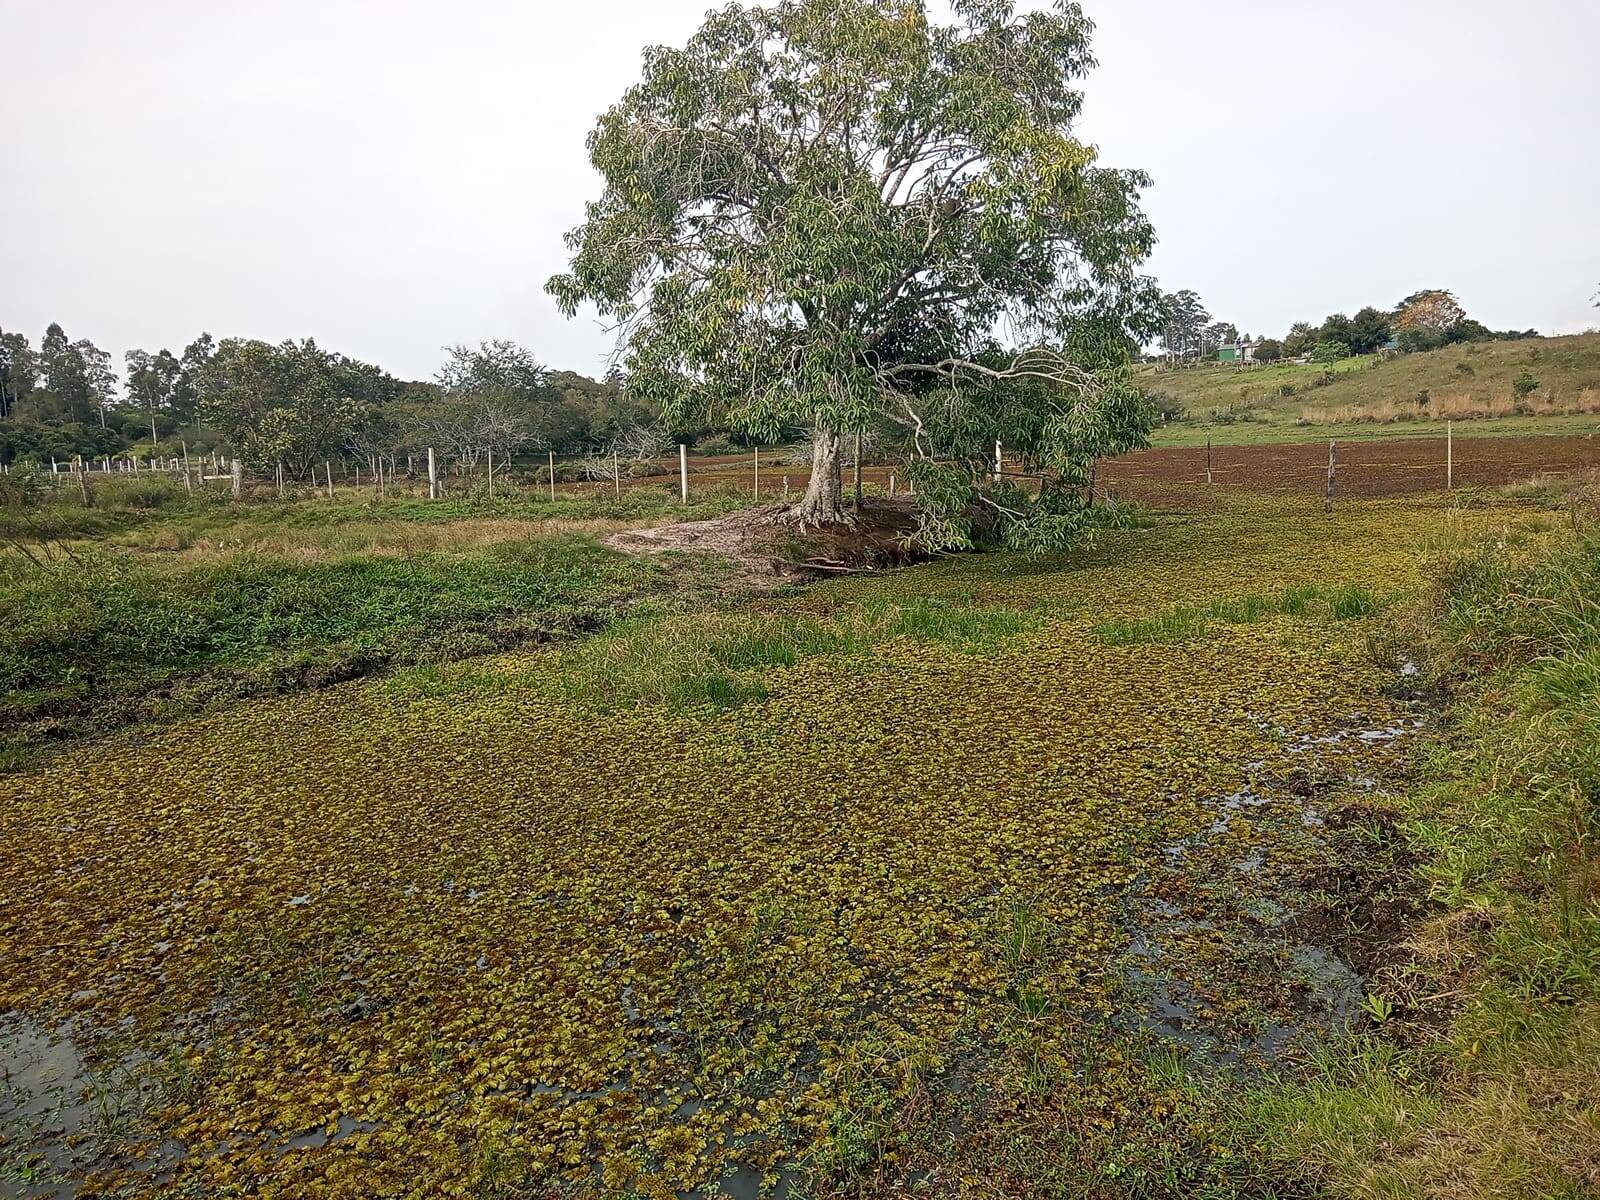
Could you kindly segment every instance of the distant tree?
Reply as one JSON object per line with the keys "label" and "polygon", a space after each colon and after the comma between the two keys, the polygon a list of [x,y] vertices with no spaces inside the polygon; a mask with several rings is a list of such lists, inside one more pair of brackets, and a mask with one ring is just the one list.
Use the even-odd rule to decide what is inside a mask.
{"label": "distant tree", "polygon": [[446,360],[435,378],[447,393],[464,394],[474,392],[494,391],[532,401],[540,397],[546,385],[549,373],[526,347],[506,338],[481,341],[476,348],[458,344],[446,348]]}
{"label": "distant tree", "polygon": [[90,397],[85,364],[82,357],[59,324],[52,322],[42,336],[37,359],[42,387],[36,390],[34,410],[39,418],[86,423],[93,418],[95,407]]}
{"label": "distant tree", "polygon": [[1329,342],[1339,342],[1348,348],[1352,346],[1354,339],[1353,325],[1349,317],[1343,313],[1336,313],[1327,317],[1316,333],[1316,340],[1318,344]]}
{"label": "distant tree", "polygon": [[1318,342],[1311,352],[1311,360],[1320,363],[1330,363],[1350,357],[1350,348],[1348,344],[1336,339],[1326,339]]}
{"label": "distant tree", "polygon": [[1412,293],[1397,304],[1393,318],[1393,328],[1400,331],[1417,328],[1446,333],[1466,319],[1466,312],[1451,292],[1441,289],[1429,289]]}
{"label": "distant tree", "polygon": [[447,360],[436,377],[443,393],[442,405],[425,422],[436,438],[458,457],[472,464],[490,449],[505,458],[530,442],[553,447],[566,439],[570,432],[549,382],[549,373],[526,347],[504,338],[481,342],[475,349],[460,345],[447,348]]}
{"label": "distant tree", "polygon": [[180,358],[180,374],[171,399],[173,417],[180,426],[189,424],[194,421],[197,415],[200,396],[200,382],[202,375],[216,353],[216,344],[210,332],[204,332],[186,346]]}
{"label": "distant tree", "polygon": [[1255,360],[1264,363],[1278,362],[1284,355],[1283,344],[1277,340],[1269,338],[1259,342],[1254,353]]}
{"label": "distant tree", "polygon": [[[847,521],[840,475],[847,436],[893,421],[914,464],[924,545],[970,544],[969,512],[986,511],[1003,537],[1019,544],[1066,540],[1083,527],[1086,478],[1095,457],[1137,445],[1150,429],[1149,409],[1128,378],[1125,337],[1153,334],[1154,288],[1135,273],[1154,241],[1137,201],[1145,175],[1105,168],[1073,130],[1083,99],[1075,83],[1089,67],[1088,26],[1073,3],[1020,15],[1004,0],[959,0],[951,25],[928,20],[921,4],[868,0],[786,0],[766,8],[732,4],[712,12],[684,48],[651,48],[641,81],[602,117],[588,144],[606,189],[571,236],[572,269],[547,284],[569,316],[585,301],[620,321],[630,389],[657,404],[679,430],[714,419],[766,440],[798,424],[815,430],[808,490],[784,519],[804,527]],[[995,438],[1045,484],[1036,494],[990,485]]]}
{"label": "distant tree", "polygon": [[1495,340],[1497,335],[1481,322],[1471,318],[1466,318],[1445,330],[1445,339],[1447,343],[1454,344],[1478,342]]}
{"label": "distant tree", "polygon": [[22,396],[32,391],[38,379],[37,360],[26,336],[22,334],[0,332],[0,418],[8,417],[13,413]]}
{"label": "distant tree", "polygon": [[1512,385],[1515,395],[1520,399],[1525,399],[1540,387],[1540,380],[1531,373],[1528,369],[1524,368],[1513,380]]}
{"label": "distant tree", "polygon": [[58,322],[47,327],[35,360],[42,388],[36,388],[37,416],[42,419],[84,424],[96,421],[104,428],[107,412],[115,398],[116,382],[109,355],[85,339],[72,343]]}
{"label": "distant tree", "polygon": [[117,381],[110,354],[102,350],[86,339],[81,339],[71,347],[80,361],[84,401],[98,416],[103,429],[107,423],[107,413],[115,401]]}
{"label": "distant tree", "polygon": [[429,443],[442,448],[446,454],[474,468],[490,452],[505,462],[519,449],[535,439],[526,413],[514,405],[506,392],[484,389],[447,396],[441,404],[427,412],[420,425]]}
{"label": "distant tree", "polygon": [[1307,322],[1298,322],[1293,324],[1282,342],[1284,358],[1299,358],[1309,353],[1316,343],[1316,330]]}
{"label": "distant tree", "polygon": [[1204,332],[1211,318],[1199,296],[1192,290],[1184,289],[1160,298],[1159,325],[1162,346],[1170,362],[1203,356]]}
{"label": "distant tree", "polygon": [[1370,305],[1359,310],[1349,322],[1349,344],[1353,354],[1369,354],[1381,348],[1391,338],[1391,317]]}
{"label": "distant tree", "polygon": [[127,376],[126,390],[130,401],[144,413],[148,421],[152,448],[158,441],[157,416],[170,418],[173,414],[175,398],[183,373],[181,361],[165,349],[155,354],[136,349],[125,353]]}
{"label": "distant tree", "polygon": [[304,476],[319,459],[339,453],[348,440],[364,407],[393,397],[397,384],[377,367],[322,350],[312,339],[275,345],[253,340],[223,339],[199,374],[200,416],[220,430],[253,463],[263,468],[280,461],[294,474]]}
{"label": "distant tree", "polygon": [[1447,344],[1447,337],[1444,331],[1420,326],[1413,326],[1399,330],[1397,337],[1399,349],[1404,353],[1422,352],[1437,349]]}
{"label": "distant tree", "polygon": [[1238,342],[1238,329],[1232,323],[1217,321],[1208,324],[1201,330],[1200,349],[1200,356],[1205,359],[1213,359],[1221,345]]}

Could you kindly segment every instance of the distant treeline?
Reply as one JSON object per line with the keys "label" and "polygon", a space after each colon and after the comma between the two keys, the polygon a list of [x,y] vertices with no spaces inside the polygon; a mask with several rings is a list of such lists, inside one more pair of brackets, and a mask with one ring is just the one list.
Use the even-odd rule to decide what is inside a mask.
{"label": "distant treeline", "polygon": [[8,464],[132,454],[142,456],[217,449],[242,456],[254,469],[282,466],[292,477],[328,457],[404,456],[432,445],[445,455],[472,460],[489,450],[502,460],[532,449],[566,455],[619,449],[631,458],[658,452],[677,436],[704,437],[716,430],[669,431],[653,406],[630,394],[618,375],[601,380],[542,366],[527,348],[506,339],[448,348],[434,381],[401,381],[378,366],[322,348],[312,339],[274,343],[201,334],[180,352],[129,350],[119,376],[110,355],[86,339],[73,340],[53,322],[36,346],[21,333],[0,332],[0,463]]}
{"label": "distant treeline", "polygon": [[1196,292],[1185,290],[1162,296],[1161,353],[1155,357],[1174,362],[1211,360],[1223,345],[1249,344],[1253,362],[1308,358],[1325,363],[1389,348],[1404,353],[1426,351],[1457,343],[1538,337],[1537,330],[1495,331],[1469,316],[1451,291],[1425,288],[1406,297],[1389,310],[1367,305],[1351,316],[1342,312],[1329,315],[1319,324],[1296,322],[1282,338],[1242,335],[1235,323],[1213,319]]}

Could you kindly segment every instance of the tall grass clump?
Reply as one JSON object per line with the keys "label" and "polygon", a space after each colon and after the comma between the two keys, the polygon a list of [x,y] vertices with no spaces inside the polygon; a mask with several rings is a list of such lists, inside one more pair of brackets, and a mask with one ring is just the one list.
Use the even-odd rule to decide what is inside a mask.
{"label": "tall grass clump", "polygon": [[1148,643],[1171,644],[1193,641],[1205,636],[1213,624],[1254,624],[1274,616],[1308,617],[1322,615],[1335,620],[1364,617],[1379,611],[1387,602],[1386,598],[1356,584],[1332,588],[1310,585],[1287,588],[1275,593],[1225,597],[1203,606],[1179,605],[1147,617],[1115,619],[1097,624],[1094,635],[1106,646],[1119,646]]}
{"label": "tall grass clump", "polygon": [[658,704],[681,710],[704,706],[724,710],[769,695],[770,673],[821,655],[864,657],[893,641],[930,644],[960,653],[982,653],[1033,624],[1029,614],[1013,610],[963,605],[922,598],[902,600],[876,598],[827,613],[731,612],[714,615],[649,617],[622,623],[566,651],[557,676],[560,690],[570,699],[607,709],[630,704]]}
{"label": "tall grass clump", "polygon": [[1600,537],[1580,533],[1521,541],[1500,535],[1456,546],[1437,561],[1432,588],[1393,622],[1391,649],[1404,648],[1449,698],[1447,731],[1425,766],[1426,784],[1408,800],[1410,838],[1423,856],[1422,878],[1439,909],[1415,935],[1412,957],[1387,980],[1409,1048],[1370,1036],[1334,1049],[1310,1074],[1253,1091],[1245,1106],[1246,1124],[1285,1168],[1328,1195],[1540,1198],[1600,1195],[1600,688]]}

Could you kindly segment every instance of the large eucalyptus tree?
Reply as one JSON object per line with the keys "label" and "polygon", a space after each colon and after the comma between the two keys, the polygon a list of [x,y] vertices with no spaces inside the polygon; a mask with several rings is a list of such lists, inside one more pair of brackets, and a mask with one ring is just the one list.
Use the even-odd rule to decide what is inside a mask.
{"label": "large eucalyptus tree", "polygon": [[[920,0],[784,0],[769,7],[730,6],[712,13],[684,48],[648,49],[641,81],[601,118],[588,143],[606,190],[569,238],[573,263],[547,286],[570,316],[586,300],[616,322],[631,386],[685,426],[714,414],[764,437],[800,422],[814,429],[811,484],[789,518],[804,525],[841,521],[840,438],[885,420],[897,423],[926,483],[929,541],[961,545],[968,531],[959,510],[982,501],[1032,540],[1069,532],[1092,458],[1138,444],[1149,424],[1123,369],[1157,293],[1136,271],[1154,240],[1137,202],[1143,173],[1107,169],[1072,131],[1082,103],[1075,83],[1092,65],[1089,22],[1073,2],[1021,16],[1004,0],[955,0],[953,25],[931,23]],[[1045,482],[1037,496],[990,483],[995,438]]]}

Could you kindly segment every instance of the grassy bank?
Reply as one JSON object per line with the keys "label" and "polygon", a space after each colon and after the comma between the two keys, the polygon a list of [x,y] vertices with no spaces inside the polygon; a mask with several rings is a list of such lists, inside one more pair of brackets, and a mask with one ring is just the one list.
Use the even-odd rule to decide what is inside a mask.
{"label": "grassy bank", "polygon": [[[608,532],[680,513],[663,498],[644,492],[610,498],[504,499],[498,502],[355,501],[242,504],[190,498],[168,481],[101,489],[87,507],[68,495],[6,509],[0,604],[0,766],[11,765],[48,744],[145,720],[161,720],[199,711],[223,700],[323,685],[404,664],[448,661],[596,628],[643,596],[714,588],[718,575],[674,558],[641,558],[607,550],[596,539]],[[731,498],[712,495],[691,511],[704,516],[726,507]]]}
{"label": "grassy bank", "polygon": [[1245,1107],[1245,1125],[1284,1172],[1333,1196],[1580,1198],[1600,1194],[1600,793],[1600,536],[1556,532],[1534,537],[1476,537],[1457,540],[1441,550],[1430,591],[1396,625],[1389,639],[1452,696],[1447,730],[1424,765],[1425,783],[1406,800],[1407,831],[1436,912],[1417,930],[1405,958],[1376,983],[1379,1032],[1328,1050],[1312,1073],[1252,1092]]}
{"label": "grassy bank", "polygon": [[[1362,356],[1329,365],[1282,363],[1245,368],[1214,364],[1172,371],[1148,369],[1140,380],[1170,414],[1157,436],[1157,445],[1185,445],[1211,441],[1244,444],[1301,438],[1414,435],[1453,419],[1459,434],[1492,432],[1504,435],[1593,432],[1600,423],[1600,333],[1568,337],[1468,344],[1398,357]],[[1519,395],[1513,383],[1524,374],[1533,381],[1531,391]]]}

